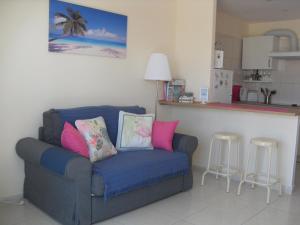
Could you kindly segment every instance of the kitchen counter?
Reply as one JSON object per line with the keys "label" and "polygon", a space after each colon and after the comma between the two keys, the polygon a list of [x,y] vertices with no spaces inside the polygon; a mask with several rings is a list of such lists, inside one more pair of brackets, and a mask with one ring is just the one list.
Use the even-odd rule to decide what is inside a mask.
{"label": "kitchen counter", "polygon": [[257,103],[246,103],[238,102],[230,104],[216,103],[212,103],[202,104],[201,102],[187,103],[182,103],[167,101],[161,100],[160,103],[162,105],[169,105],[185,107],[193,107],[206,109],[227,110],[235,111],[250,112],[269,114],[283,115],[288,116],[300,116],[300,107],[296,107],[279,105],[269,105]]}
{"label": "kitchen counter", "polygon": [[[159,114],[159,119],[164,120],[180,120],[178,132],[189,133],[198,137],[199,143],[199,147],[194,155],[193,162],[194,166],[201,168],[206,168],[208,159],[210,146],[210,141],[213,134],[220,131],[238,133],[241,137],[241,158],[240,165],[245,166],[246,158],[249,151],[253,151],[254,146],[250,144],[253,137],[267,137],[276,139],[279,144],[279,154],[278,159],[280,159],[279,167],[284,192],[291,194],[294,186],[294,178],[298,148],[300,130],[299,128],[300,122],[300,107],[296,107],[276,105],[268,105],[242,102],[230,104],[213,103],[203,104],[199,102],[192,103],[183,103],[160,101]],[[260,166],[264,172],[269,165],[263,160]],[[273,153],[274,163],[277,157]]]}

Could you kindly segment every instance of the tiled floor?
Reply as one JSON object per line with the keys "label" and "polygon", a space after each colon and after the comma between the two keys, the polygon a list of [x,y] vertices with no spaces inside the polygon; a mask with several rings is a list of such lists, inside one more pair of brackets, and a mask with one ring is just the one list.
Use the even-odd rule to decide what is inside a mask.
{"label": "tiled floor", "polygon": [[[203,225],[285,225],[296,225],[300,224],[300,189],[295,192],[292,196],[286,196],[278,197],[276,192],[272,193],[271,204],[267,206],[265,203],[266,194],[265,189],[259,188],[253,190],[249,187],[244,186],[240,197],[236,196],[237,183],[233,183],[231,187],[231,193],[225,193],[225,180],[222,179],[218,180],[211,176],[207,176],[205,187],[200,186],[200,172],[195,172],[195,181],[194,188],[188,192],[182,193],[158,202],[98,224],[96,225]],[[16,206],[0,204],[0,225],[59,225],[54,221],[27,201],[24,206]],[[300,186],[300,166],[298,169],[298,181]]]}

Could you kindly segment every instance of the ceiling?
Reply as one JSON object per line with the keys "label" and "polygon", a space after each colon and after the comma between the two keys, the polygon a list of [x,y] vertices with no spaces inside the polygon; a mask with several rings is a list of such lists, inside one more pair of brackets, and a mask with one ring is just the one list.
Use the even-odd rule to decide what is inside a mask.
{"label": "ceiling", "polygon": [[239,17],[250,22],[272,21],[285,20],[296,19],[300,19],[300,0],[218,0],[218,9],[220,10]]}

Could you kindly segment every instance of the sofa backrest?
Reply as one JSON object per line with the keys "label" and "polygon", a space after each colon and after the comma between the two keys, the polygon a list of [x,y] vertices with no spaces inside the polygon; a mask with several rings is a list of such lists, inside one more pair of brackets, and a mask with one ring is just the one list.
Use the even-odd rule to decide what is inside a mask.
{"label": "sofa backrest", "polygon": [[125,107],[113,106],[92,106],[90,107],[85,107],[66,109],[52,109],[43,113],[43,141],[53,145],[61,146],[61,135],[63,128],[65,122],[68,122],[75,126],[75,121],[81,119],[90,119],[102,116],[105,120],[109,136],[114,146],[116,143],[118,128],[118,122],[119,112],[122,111],[138,114],[144,114],[146,109],[138,106],[129,106]]}

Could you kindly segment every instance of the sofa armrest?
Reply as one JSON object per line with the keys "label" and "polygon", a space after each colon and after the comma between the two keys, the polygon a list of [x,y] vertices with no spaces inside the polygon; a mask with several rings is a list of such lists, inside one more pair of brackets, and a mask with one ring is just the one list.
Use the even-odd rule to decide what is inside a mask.
{"label": "sofa armrest", "polygon": [[[23,138],[16,145],[16,153],[27,163],[36,165],[42,168],[40,171],[46,175],[49,175],[44,177],[52,178],[46,181],[49,185],[49,188],[56,188],[55,190],[51,190],[50,196],[56,196],[52,203],[57,202],[57,207],[61,207],[59,199],[63,198],[63,194],[58,193],[62,183],[62,180],[66,181],[67,179],[70,190],[75,190],[75,193],[71,200],[69,199],[68,205],[74,207],[74,212],[68,216],[73,216],[74,224],[90,225],[92,223],[91,212],[91,173],[92,165],[89,160],[79,155],[59,147],[52,145],[46,143],[33,138]],[[27,177],[34,176],[34,174],[28,173]]]}
{"label": "sofa armrest", "polygon": [[79,176],[91,176],[91,164],[89,160],[77,154],[59,147],[38,140],[33,138],[24,138],[19,141],[16,145],[16,151],[19,156],[24,160],[33,164],[41,166],[57,174],[62,175],[71,179],[83,179]]}
{"label": "sofa armrest", "polygon": [[198,138],[193,136],[186,135],[177,133],[174,134],[173,143],[174,151],[186,153],[188,156],[190,165],[192,165],[192,157],[195,150],[197,149],[198,145]]}
{"label": "sofa armrest", "polygon": [[25,138],[20,140],[19,140],[16,145],[16,151],[20,158],[21,158],[25,161],[27,161],[33,164],[38,165],[40,164],[40,161],[43,154],[46,150],[54,146],[41,141],[39,141],[33,138]]}

